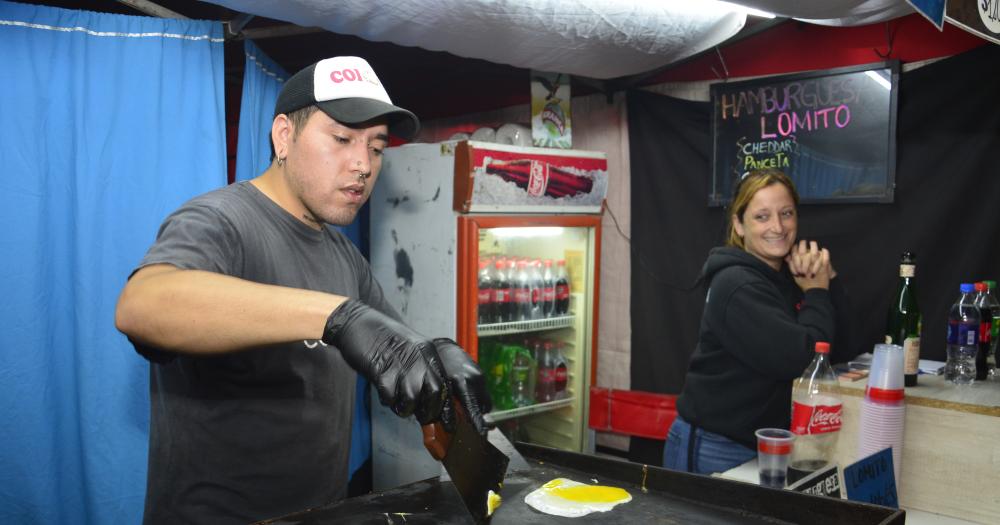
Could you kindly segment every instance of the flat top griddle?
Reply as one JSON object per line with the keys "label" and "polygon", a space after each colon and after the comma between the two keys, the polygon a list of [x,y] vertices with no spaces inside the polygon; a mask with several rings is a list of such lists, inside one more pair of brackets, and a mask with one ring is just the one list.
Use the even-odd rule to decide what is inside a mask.
{"label": "flat top griddle", "polygon": [[[578,524],[626,525],[655,524],[725,525],[784,524],[800,523],[814,525],[847,523],[896,525],[904,523],[905,513],[896,509],[761,487],[748,483],[673,471],[614,459],[592,456],[518,443],[517,448],[528,462],[528,468],[508,473],[501,495],[504,501],[492,518],[490,525]],[[270,525],[413,524],[473,524],[452,482],[432,478],[381,492],[353,498],[320,508],[312,509],[259,523]],[[599,512],[577,518],[566,518],[542,513],[531,508],[524,501],[525,495],[558,476],[581,482],[617,486],[628,491],[634,499],[607,512]]]}

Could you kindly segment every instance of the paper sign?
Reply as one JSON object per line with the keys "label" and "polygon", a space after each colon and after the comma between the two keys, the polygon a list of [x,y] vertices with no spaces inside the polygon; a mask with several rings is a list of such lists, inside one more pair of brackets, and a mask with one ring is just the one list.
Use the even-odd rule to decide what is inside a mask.
{"label": "paper sign", "polygon": [[827,496],[837,498],[842,498],[839,470],[838,466],[834,464],[819,470],[799,480],[787,488],[790,490],[810,494]]}
{"label": "paper sign", "polygon": [[570,108],[570,76],[566,74],[550,73],[531,71],[531,109],[532,135],[533,145],[537,147],[558,148],[567,149],[572,147]]}
{"label": "paper sign", "polygon": [[946,18],[950,23],[987,40],[1000,44],[1000,0],[948,0]]}
{"label": "paper sign", "polygon": [[853,501],[871,503],[891,507],[898,508],[898,502],[891,448],[887,448],[860,460],[844,469],[844,482],[848,499]]}
{"label": "paper sign", "polygon": [[943,24],[945,8],[945,0],[907,0],[907,3],[936,26],[939,30],[943,30]]}

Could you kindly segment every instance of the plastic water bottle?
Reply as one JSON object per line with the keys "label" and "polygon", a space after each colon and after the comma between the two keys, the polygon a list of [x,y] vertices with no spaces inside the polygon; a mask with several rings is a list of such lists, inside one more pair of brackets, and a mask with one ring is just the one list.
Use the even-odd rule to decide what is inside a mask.
{"label": "plastic water bottle", "polygon": [[980,317],[979,310],[974,303],[975,298],[974,287],[973,283],[961,283],[960,288],[961,295],[951,308],[948,315],[947,358],[945,369],[945,378],[956,384],[965,385],[971,384],[975,381],[976,373],[976,357],[978,350],[978,338],[980,327]]}

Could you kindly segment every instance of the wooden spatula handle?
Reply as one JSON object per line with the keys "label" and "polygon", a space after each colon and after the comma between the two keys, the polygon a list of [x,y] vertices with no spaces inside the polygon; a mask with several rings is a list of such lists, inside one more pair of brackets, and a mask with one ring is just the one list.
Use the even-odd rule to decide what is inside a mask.
{"label": "wooden spatula handle", "polygon": [[446,432],[443,426],[440,422],[436,422],[422,426],[423,440],[425,447],[432,456],[439,461],[443,460],[450,445],[451,435]]}

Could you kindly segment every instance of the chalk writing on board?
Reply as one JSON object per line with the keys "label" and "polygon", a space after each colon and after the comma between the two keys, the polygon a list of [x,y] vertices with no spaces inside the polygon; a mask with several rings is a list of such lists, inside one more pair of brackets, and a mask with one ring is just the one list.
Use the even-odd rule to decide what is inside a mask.
{"label": "chalk writing on board", "polygon": [[892,202],[896,91],[893,87],[899,66],[888,63],[833,70],[717,84],[712,85],[714,155],[712,190],[709,197],[710,204],[722,204],[729,199],[731,188],[744,172],[758,169],[773,168],[782,170],[794,180],[805,203],[847,199],[862,202]]}

